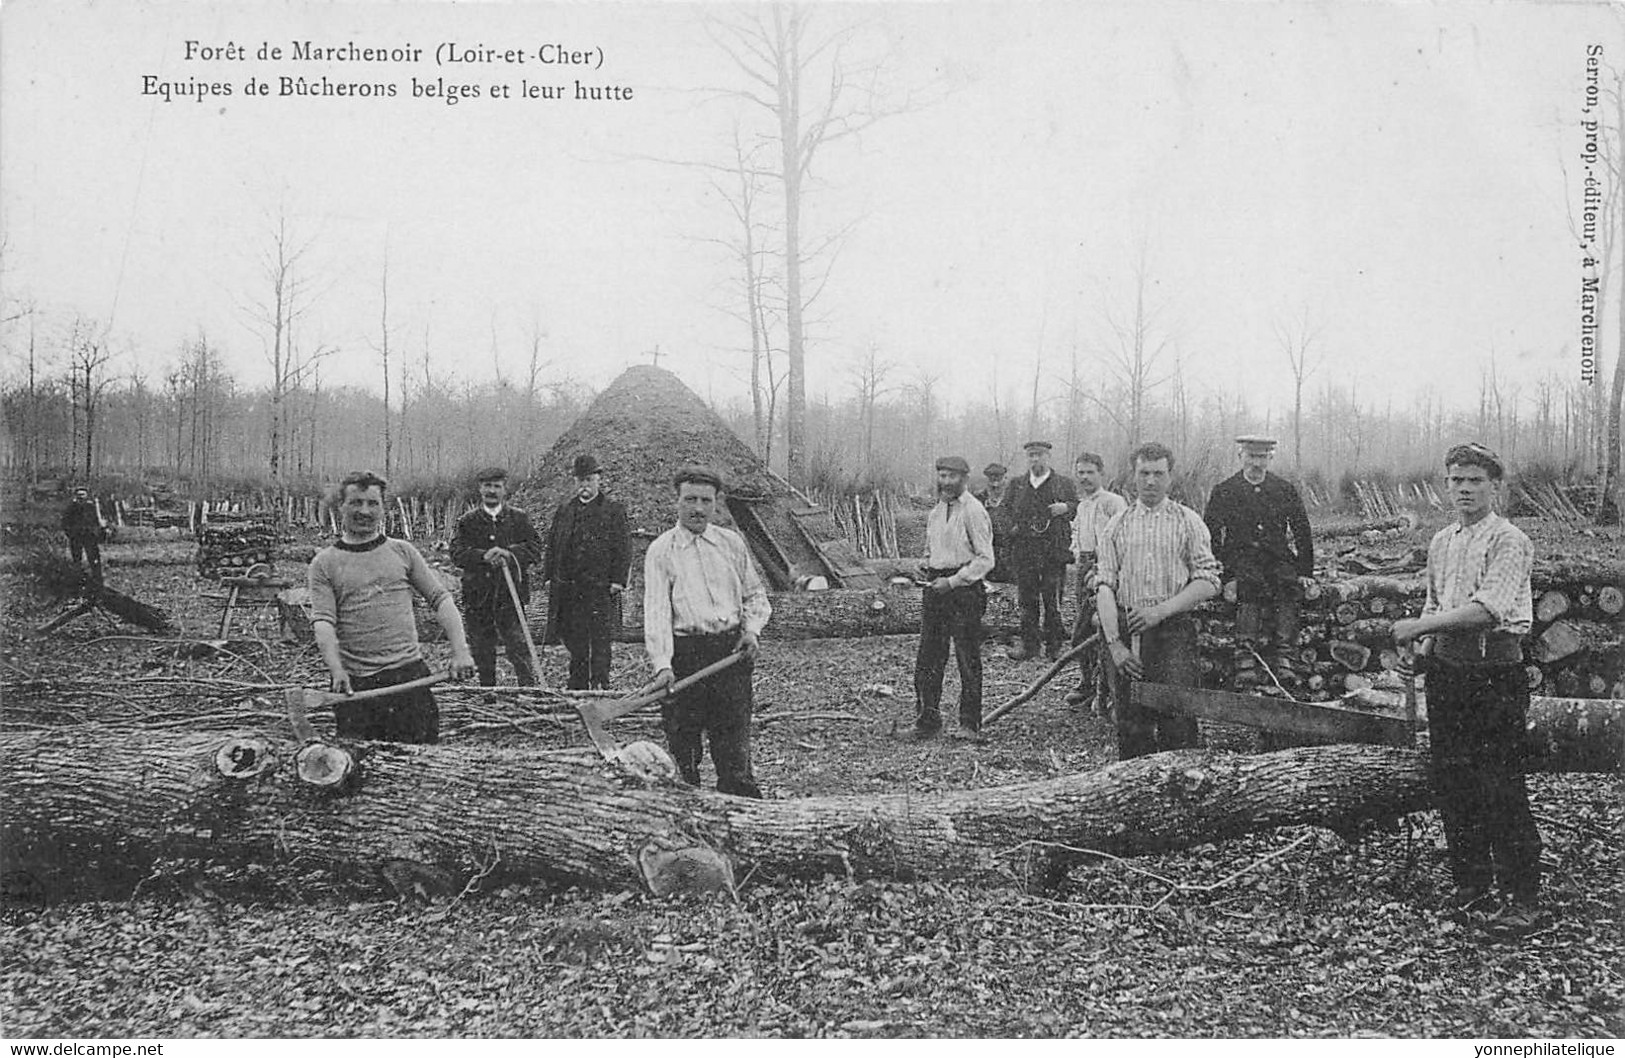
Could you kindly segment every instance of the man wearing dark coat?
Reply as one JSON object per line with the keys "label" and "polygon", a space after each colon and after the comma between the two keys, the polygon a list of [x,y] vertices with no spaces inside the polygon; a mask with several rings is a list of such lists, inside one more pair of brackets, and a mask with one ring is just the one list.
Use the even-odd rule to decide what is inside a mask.
{"label": "man wearing dark coat", "polygon": [[[1267,662],[1284,683],[1294,682],[1292,654],[1299,631],[1303,586],[1313,574],[1313,543],[1306,510],[1295,486],[1268,471],[1277,441],[1267,437],[1247,435],[1236,438],[1242,469],[1213,487],[1203,516],[1211,534],[1214,553],[1222,565],[1224,578],[1236,581],[1237,612],[1236,630],[1244,648],[1270,647]],[[1266,614],[1273,624],[1273,644],[1263,635]]]}
{"label": "man wearing dark coat", "polygon": [[1049,657],[1055,658],[1067,633],[1060,610],[1065,571],[1071,557],[1072,520],[1079,506],[1075,482],[1051,470],[1049,463],[1053,445],[1041,440],[1025,444],[1029,472],[1016,477],[1007,488],[1000,506],[1007,516],[1011,540],[1010,555],[1016,579],[1021,612],[1021,644],[1008,654],[1012,660],[1024,660],[1038,656],[1040,636],[1040,611],[1042,607],[1042,638]]}
{"label": "man wearing dark coat", "polygon": [[610,680],[612,635],[619,621],[621,598],[629,577],[630,539],[625,506],[604,494],[602,471],[594,455],[577,455],[572,468],[577,492],[560,505],[551,524],[543,574],[550,587],[547,642],[563,642],[570,656],[568,689],[607,689]]}
{"label": "man wearing dark coat", "polygon": [[75,489],[73,497],[62,516],[61,527],[68,538],[71,559],[77,568],[82,557],[87,560],[91,577],[97,584],[101,582],[101,559],[99,545],[104,530],[94,503],[90,500],[88,488],[80,487]]}
{"label": "man wearing dark coat", "polygon": [[452,561],[462,570],[462,605],[471,650],[482,686],[496,685],[496,644],[500,638],[520,686],[536,685],[538,676],[531,664],[531,649],[520,614],[515,608],[503,570],[512,578],[521,606],[529,600],[528,568],[542,559],[541,539],[525,511],[506,504],[506,472],[500,467],[488,467],[477,474],[482,506],[464,515],[457,524],[451,548]]}

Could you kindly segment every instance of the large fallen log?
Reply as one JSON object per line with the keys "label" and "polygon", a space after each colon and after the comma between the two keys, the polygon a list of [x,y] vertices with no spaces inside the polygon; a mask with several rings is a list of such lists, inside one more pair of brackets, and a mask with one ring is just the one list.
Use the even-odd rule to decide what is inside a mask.
{"label": "large fallen log", "polygon": [[[339,783],[302,782],[296,760],[309,748],[271,734],[170,733],[78,725],[72,728],[0,736],[0,869],[26,872],[47,892],[66,893],[97,877],[141,877],[163,860],[312,865],[388,876],[404,866],[452,890],[478,873],[614,888],[658,887],[645,870],[667,852],[697,845],[724,854],[737,868],[770,877],[847,873],[860,876],[962,878],[1023,882],[1053,878],[1082,848],[1126,856],[1169,851],[1287,825],[1320,825],[1348,834],[1363,823],[1424,809],[1431,803],[1425,754],[1387,747],[1325,746],[1246,756],[1190,751],[1155,755],[1045,782],[969,791],[753,801],[696,790],[587,750],[529,751],[483,745],[410,746],[376,743],[353,746]],[[1617,740],[1619,702],[1593,733]],[[1594,703],[1576,703],[1564,714],[1575,728]]]}
{"label": "large fallen log", "polygon": [[85,726],[68,731],[0,736],[4,869],[27,871],[48,892],[69,892],[86,874],[144,870],[158,861],[197,859],[219,863],[290,863],[374,872],[406,863],[450,886],[481,871],[623,890],[649,885],[638,863],[650,851],[706,845],[734,860],[736,868],[769,876],[815,876],[830,872],[899,878],[961,878],[1015,882],[1050,876],[1074,855],[1052,846],[1094,849],[1122,856],[1167,851],[1284,825],[1314,824],[1343,829],[1425,808],[1431,803],[1424,759],[1414,752],[1371,747],[1319,747],[1251,757],[1188,751],[1143,758],[1047,782],[971,791],[756,801],[725,796],[646,777],[585,750],[522,752],[479,746],[363,745],[356,752],[356,771],[338,792],[299,781],[293,761],[301,747],[281,739],[161,734],[139,736]]}

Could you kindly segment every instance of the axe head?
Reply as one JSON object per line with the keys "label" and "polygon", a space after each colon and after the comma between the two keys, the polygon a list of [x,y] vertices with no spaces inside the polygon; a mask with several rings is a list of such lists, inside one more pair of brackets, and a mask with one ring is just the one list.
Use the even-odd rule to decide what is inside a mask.
{"label": "axe head", "polygon": [[604,729],[604,721],[613,717],[606,715],[599,702],[588,700],[579,700],[574,703],[586,729],[589,737],[595,747],[605,759],[612,759],[620,748],[611,736]]}
{"label": "axe head", "polygon": [[323,705],[325,697],[322,692],[300,688],[290,688],[285,691],[285,705],[289,721],[295,736],[301,743],[313,741],[316,737],[308,718],[308,712]]}

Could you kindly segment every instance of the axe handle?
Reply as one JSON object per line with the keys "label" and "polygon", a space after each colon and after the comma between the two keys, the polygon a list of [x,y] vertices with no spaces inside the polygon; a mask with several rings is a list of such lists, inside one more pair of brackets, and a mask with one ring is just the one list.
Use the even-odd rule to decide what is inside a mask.
{"label": "axe handle", "polygon": [[354,692],[348,695],[332,692],[314,692],[321,696],[321,704],[328,705],[338,701],[358,701],[381,697],[430,686],[447,681],[450,677],[450,672],[441,672],[422,677],[400,684]]}
{"label": "axe handle", "polygon": [[583,703],[583,707],[593,707],[601,720],[608,720],[620,717],[686,689],[730,667],[743,659],[743,654],[735,652],[673,683],[668,687],[617,701],[605,702],[600,706],[596,703]]}
{"label": "axe handle", "polygon": [[501,566],[502,572],[509,596],[515,609],[525,640],[535,678],[540,681],[542,677],[542,668],[528,621],[512,575],[509,569],[508,563],[504,561]]}
{"label": "axe handle", "polygon": [[984,727],[1030,699],[1073,660],[1100,640],[1100,632],[1089,635],[1086,639],[1059,655],[1048,670],[1020,693],[991,712],[981,721]]}

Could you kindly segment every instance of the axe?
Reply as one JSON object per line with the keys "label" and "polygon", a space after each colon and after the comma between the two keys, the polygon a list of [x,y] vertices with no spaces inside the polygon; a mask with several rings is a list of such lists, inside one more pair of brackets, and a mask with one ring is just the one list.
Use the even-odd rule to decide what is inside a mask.
{"label": "axe", "polygon": [[517,614],[521,629],[523,631],[535,679],[540,682],[542,675],[542,668],[528,621],[512,575],[509,569],[508,563],[504,561],[501,566],[508,593]]}
{"label": "axe", "polygon": [[450,672],[441,672],[396,685],[354,692],[348,695],[305,688],[288,688],[285,692],[285,701],[289,720],[296,738],[302,743],[317,739],[308,717],[308,711],[342,701],[357,701],[377,698],[438,684],[450,678]]}
{"label": "axe", "polygon": [[662,689],[613,701],[578,700],[574,703],[593,744],[606,759],[612,759],[620,748],[604,729],[604,723],[628,714],[688,688],[733,665],[743,658],[742,653],[734,652]]}

